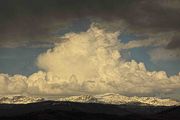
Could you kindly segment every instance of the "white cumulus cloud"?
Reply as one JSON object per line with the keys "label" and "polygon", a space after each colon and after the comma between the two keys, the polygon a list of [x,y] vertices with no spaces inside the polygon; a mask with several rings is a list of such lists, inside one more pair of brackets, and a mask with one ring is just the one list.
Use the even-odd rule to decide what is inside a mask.
{"label": "white cumulus cloud", "polygon": [[121,52],[119,46],[123,45],[118,41],[119,32],[108,32],[98,28],[92,25],[89,30],[85,32],[77,33],[71,33],[65,34],[62,38],[67,39],[59,44],[58,44],[52,49],[50,49],[45,53],[39,55],[37,59],[37,64],[39,68],[43,70],[26,77],[21,75],[10,76],[6,74],[0,74],[0,94],[15,94],[46,95],[67,95],[90,94],[94,94],[109,93],[111,92],[128,95],[141,95],[146,96],[150,95],[167,94],[172,97],[172,93],[174,98],[178,97],[177,93],[180,91],[180,75],[168,77],[164,71],[152,72],[147,71],[143,63],[138,63],[134,60],[127,62],[121,58]]}

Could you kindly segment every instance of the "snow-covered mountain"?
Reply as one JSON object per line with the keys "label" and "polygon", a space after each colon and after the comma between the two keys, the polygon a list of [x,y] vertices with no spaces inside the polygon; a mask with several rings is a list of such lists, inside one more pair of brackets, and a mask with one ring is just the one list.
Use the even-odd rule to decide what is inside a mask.
{"label": "snow-covered mountain", "polygon": [[59,101],[67,101],[76,102],[91,103],[95,103],[112,104],[120,105],[123,104],[131,104],[146,105],[163,106],[169,106],[180,105],[180,103],[174,100],[168,99],[162,99],[154,97],[136,97],[138,96],[130,97],[124,96],[117,94],[112,93],[108,93],[108,94],[97,95],[93,96],[89,95],[73,96],[70,97],[60,98]]}
{"label": "snow-covered mountain", "polygon": [[[72,96],[68,97],[61,97],[57,99],[50,99],[47,100],[63,101],[77,102],[86,103],[94,103],[111,104],[120,105],[125,104],[130,105],[128,104],[139,105],[145,105],[162,106],[169,106],[180,105],[180,103],[174,100],[170,99],[162,99],[154,97],[135,97],[137,96],[131,97],[123,96],[118,94],[110,93],[106,93],[108,94],[94,95],[95,96],[89,95]],[[20,96],[19,96],[7,96],[3,97],[0,97],[0,104],[4,103],[9,104],[23,104],[39,102],[46,101],[47,99],[46,99],[39,97]]]}
{"label": "snow-covered mountain", "polygon": [[9,96],[1,97],[0,100],[0,104],[4,104],[2,103],[7,104],[25,104],[39,102],[43,101],[46,99],[39,97],[35,97],[23,96],[17,95],[19,96]]}
{"label": "snow-covered mountain", "polygon": [[78,96],[74,96],[62,98],[58,99],[58,101],[65,101],[76,102],[89,103],[99,103],[98,99],[95,97],[91,95],[82,95]]}

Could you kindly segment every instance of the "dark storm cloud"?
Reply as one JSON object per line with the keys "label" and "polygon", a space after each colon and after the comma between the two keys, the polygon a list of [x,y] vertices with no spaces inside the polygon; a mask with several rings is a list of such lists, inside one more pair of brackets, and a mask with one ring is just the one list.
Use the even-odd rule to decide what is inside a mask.
{"label": "dark storm cloud", "polygon": [[174,36],[170,42],[168,44],[166,48],[169,49],[173,49],[180,48],[180,36]]}
{"label": "dark storm cloud", "polygon": [[[111,13],[114,13],[118,7],[125,5],[126,7],[129,3],[130,2],[123,0],[124,1],[113,0],[115,1],[103,0],[1,0],[0,3],[0,38],[1,42],[0,44],[11,42],[38,40],[44,39],[48,39],[52,37],[52,32],[57,28],[67,24],[67,21],[70,21],[74,19],[79,18],[91,16],[98,16],[108,18],[110,18]],[[114,16],[116,15],[112,15],[112,17]]]}
{"label": "dark storm cloud", "polygon": [[180,30],[180,9],[174,9],[166,7],[161,5],[166,0],[142,0],[137,3],[133,3],[135,4],[130,8],[132,9],[128,9],[127,13],[125,16],[125,18],[130,25],[134,28],[134,27],[138,29],[145,29],[150,30],[153,32],[158,32]]}
{"label": "dark storm cloud", "polygon": [[[142,33],[146,32],[147,33],[172,32],[170,31],[180,32],[180,9],[178,6],[179,2],[175,0],[177,2],[172,2],[169,0],[1,0],[0,3],[0,45],[6,43],[13,42],[32,41],[43,40],[47,40],[52,39],[53,33],[57,28],[62,27],[68,25],[71,21],[75,19],[79,19],[85,17],[91,17],[100,18],[106,21],[123,20],[127,23],[130,29]],[[173,44],[174,40],[169,44]],[[175,43],[180,43],[178,42],[175,41]]]}
{"label": "dark storm cloud", "polygon": [[172,49],[180,48],[180,21],[180,1],[176,0],[141,0],[141,1],[137,3],[138,2],[134,3],[134,4],[131,9],[128,10],[128,14],[124,17],[127,22],[130,25],[130,29],[133,29],[138,32],[143,33],[143,32],[148,33],[154,33],[173,32],[177,32],[172,39],[165,48]]}

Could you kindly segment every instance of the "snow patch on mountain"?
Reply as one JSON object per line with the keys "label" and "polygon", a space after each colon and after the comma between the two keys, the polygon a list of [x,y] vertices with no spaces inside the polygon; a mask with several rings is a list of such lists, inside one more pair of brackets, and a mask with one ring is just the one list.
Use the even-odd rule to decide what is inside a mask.
{"label": "snow patch on mountain", "polygon": [[89,103],[98,103],[98,99],[91,95],[82,95],[80,96],[74,96],[62,98],[59,99],[59,101],[65,101],[76,102]]}
{"label": "snow patch on mountain", "polygon": [[40,102],[48,100],[57,101],[61,101],[59,102],[66,101],[72,102],[89,103],[97,103],[106,104],[123,105],[143,105],[161,106],[176,106],[180,105],[180,102],[170,99],[164,99],[153,97],[139,97],[135,96],[133,97],[129,97],[117,94],[111,93],[106,93],[108,94],[94,95],[82,95],[78,96],[62,97],[54,99],[43,98],[39,97],[31,96],[6,96],[0,97],[0,104],[24,104]]}
{"label": "snow patch on mountain", "polygon": [[145,105],[162,106],[169,106],[180,105],[180,103],[174,100],[170,99],[162,99],[154,97],[139,97],[135,96],[133,97],[129,97],[117,94],[112,93],[109,93],[105,94],[92,96],[90,95],[73,96],[70,97],[60,98],[59,101],[65,101],[76,102],[91,103],[95,103],[112,104],[119,105],[126,104],[130,104]]}
{"label": "snow patch on mountain", "polygon": [[38,97],[33,97],[35,96],[31,97],[27,96],[22,96],[18,95],[20,96],[8,96],[0,97],[0,104],[25,104],[32,103],[41,102],[45,100],[44,98]]}

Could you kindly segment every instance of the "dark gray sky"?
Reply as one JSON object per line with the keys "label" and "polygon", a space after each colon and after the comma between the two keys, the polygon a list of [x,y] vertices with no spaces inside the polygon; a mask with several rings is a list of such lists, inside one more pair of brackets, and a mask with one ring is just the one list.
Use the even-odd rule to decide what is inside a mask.
{"label": "dark gray sky", "polygon": [[[141,32],[153,33],[162,32],[180,32],[180,2],[177,0],[0,0],[0,45],[5,44],[5,42],[18,41],[44,40],[46,40],[52,37],[52,33],[60,27],[68,24],[68,22],[78,18],[89,17],[101,18],[106,21],[123,20],[127,23],[129,28],[136,31]],[[173,49],[175,44],[175,48],[180,47],[178,40],[173,40],[180,38],[176,36],[171,41],[169,49]]]}

